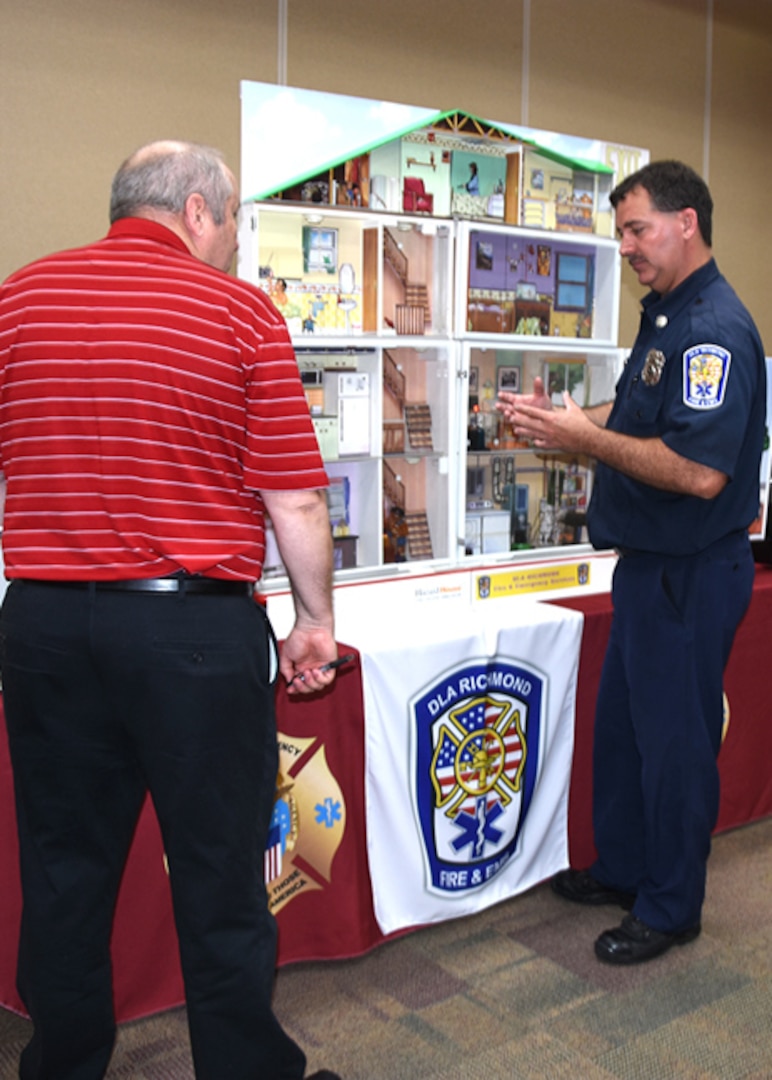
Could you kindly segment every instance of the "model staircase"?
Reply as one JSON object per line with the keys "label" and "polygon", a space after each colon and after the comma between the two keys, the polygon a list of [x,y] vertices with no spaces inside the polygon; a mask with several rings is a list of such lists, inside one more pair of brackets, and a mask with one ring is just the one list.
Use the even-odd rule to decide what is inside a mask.
{"label": "model staircase", "polygon": [[384,228],[384,259],[402,284],[405,296],[405,304],[410,307],[423,308],[423,321],[425,326],[429,325],[431,321],[430,305],[427,285],[423,283],[411,282],[409,278],[409,262],[394,236],[388,228]]}
{"label": "model staircase", "polygon": [[429,559],[433,557],[433,552],[427,516],[426,511],[411,511],[405,513],[405,519],[408,526],[408,547],[410,558],[418,560],[423,559]]}
{"label": "model staircase", "polygon": [[407,529],[407,552],[411,560],[430,559],[434,557],[427,515],[424,510],[405,511],[405,486],[387,462],[383,460],[383,491],[385,501],[392,507],[402,511]]}
{"label": "model staircase", "polygon": [[404,412],[409,443],[412,448],[418,450],[433,450],[431,409],[428,404],[422,403],[420,404],[405,404]]}
{"label": "model staircase", "polygon": [[[427,403],[406,404],[405,399],[405,378],[388,350],[383,351],[383,386],[395,399],[404,418],[408,442],[412,450],[433,450],[431,409]],[[398,447],[391,445],[392,432],[388,430],[389,439],[384,438],[385,449],[388,441],[388,452],[394,452]],[[388,422],[389,426],[398,427],[398,421]],[[384,422],[384,435],[387,435],[387,422]]]}
{"label": "model staircase", "polygon": [[405,301],[408,306],[415,307],[421,307],[424,311],[424,324],[429,325],[431,321],[431,317],[427,286],[424,284],[405,282]]}

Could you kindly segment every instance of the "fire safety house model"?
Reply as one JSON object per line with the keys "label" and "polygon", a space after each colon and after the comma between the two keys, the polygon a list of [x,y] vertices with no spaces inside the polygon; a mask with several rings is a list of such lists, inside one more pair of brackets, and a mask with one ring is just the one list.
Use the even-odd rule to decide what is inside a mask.
{"label": "fire safety house model", "polygon": [[[565,154],[526,138],[508,125],[489,122],[461,110],[436,111],[248,83],[242,85],[242,191],[245,201],[240,237],[239,273],[266,291],[287,320],[331,482],[330,502],[339,572],[385,572],[394,562],[431,559],[445,566],[473,557],[583,543],[583,514],[592,480],[589,463],[542,454],[518,444],[493,407],[499,389],[527,386],[538,373],[557,397],[566,388],[583,404],[608,396],[616,379],[619,259],[608,196],[615,178],[611,165]],[[267,575],[283,573],[276,553],[269,547]]]}

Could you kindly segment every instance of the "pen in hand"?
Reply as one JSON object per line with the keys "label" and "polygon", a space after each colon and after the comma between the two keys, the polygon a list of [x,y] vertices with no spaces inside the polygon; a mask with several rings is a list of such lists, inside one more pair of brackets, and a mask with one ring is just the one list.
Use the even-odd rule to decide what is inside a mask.
{"label": "pen in hand", "polygon": [[[321,673],[336,669],[347,663],[352,662],[355,658],[355,653],[348,653],[324,664],[320,666],[319,670]],[[291,682],[297,681],[304,682],[306,678],[302,672],[293,676]]]}

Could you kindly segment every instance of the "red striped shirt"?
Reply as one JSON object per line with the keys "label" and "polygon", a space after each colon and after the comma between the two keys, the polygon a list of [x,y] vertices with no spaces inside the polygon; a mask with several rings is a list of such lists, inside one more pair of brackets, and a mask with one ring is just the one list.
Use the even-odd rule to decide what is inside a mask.
{"label": "red striped shirt", "polygon": [[3,549],[7,577],[103,580],[167,575],[179,569],[224,578],[259,579],[264,555],[263,491],[325,488],[327,481],[286,325],[263,292],[195,259],[176,235],[155,222],[127,218],[115,224],[106,238],[89,246],[48,257],[15,273],[0,287],[0,462],[7,481]]}

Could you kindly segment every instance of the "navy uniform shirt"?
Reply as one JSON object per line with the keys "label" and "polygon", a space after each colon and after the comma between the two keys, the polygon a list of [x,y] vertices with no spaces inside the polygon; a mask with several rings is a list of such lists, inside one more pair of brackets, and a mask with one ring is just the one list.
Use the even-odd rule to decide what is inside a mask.
{"label": "navy uniform shirt", "polygon": [[725,473],[730,480],[719,495],[711,500],[659,490],[598,462],[588,517],[589,537],[596,548],[614,547],[677,555],[697,553],[727,534],[747,528],[759,511],[759,468],[765,428],[766,382],[764,349],[751,316],[712,259],[664,297],[653,292],[644,297],[640,331],[616,388],[616,397],[606,428],[640,438],[658,437],[677,454]]}

